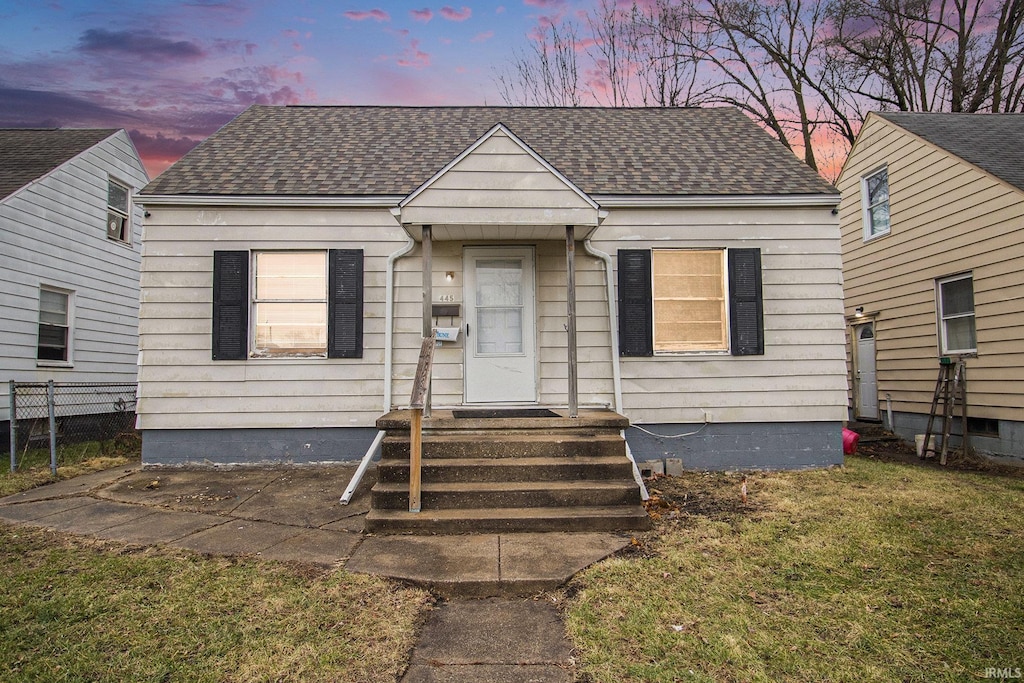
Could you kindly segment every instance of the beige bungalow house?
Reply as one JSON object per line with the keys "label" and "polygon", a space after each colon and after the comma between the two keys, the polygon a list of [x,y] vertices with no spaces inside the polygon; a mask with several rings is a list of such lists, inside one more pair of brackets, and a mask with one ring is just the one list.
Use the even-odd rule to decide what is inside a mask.
{"label": "beige bungalow house", "polygon": [[866,120],[837,183],[843,198],[840,208],[852,415],[864,419],[891,419],[894,430],[909,441],[925,431],[938,378],[940,358],[965,359],[968,426],[973,446],[981,452],[1024,458],[1024,210],[1024,114],[871,113]]}
{"label": "beige bungalow house", "polygon": [[489,417],[533,416],[534,427],[559,437],[545,452],[575,457],[585,446],[563,447],[574,428],[582,442],[595,441],[598,427],[624,432],[634,459],[659,465],[668,457],[690,468],[764,468],[826,466],[842,462],[841,428],[847,412],[837,192],[734,109],[661,109],[444,107],[253,107],[240,115],[146,187],[139,198],[147,210],[142,276],[139,425],[145,464],[312,462],[358,460],[403,421],[424,333],[437,329],[427,434],[507,442],[508,436],[480,432]]}

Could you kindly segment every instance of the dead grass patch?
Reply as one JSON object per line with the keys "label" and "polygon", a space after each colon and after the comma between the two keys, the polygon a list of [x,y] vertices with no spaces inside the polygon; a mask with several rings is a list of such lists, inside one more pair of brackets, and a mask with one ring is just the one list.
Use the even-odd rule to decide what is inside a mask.
{"label": "dead grass patch", "polygon": [[696,473],[654,481],[656,530],[637,538],[638,552],[599,563],[580,576],[574,585],[566,622],[579,651],[584,681],[822,681],[961,680],[983,676],[987,667],[1023,667],[1024,577],[1019,569],[1024,563],[1024,480],[849,457],[845,467],[826,470],[747,474],[747,502],[742,501],[740,474]]}
{"label": "dead grass patch", "polygon": [[132,548],[74,538],[48,531],[0,525],[0,623],[4,624],[0,647],[0,681],[45,680],[127,681],[132,680],[231,681],[394,681],[402,671],[414,642],[418,622],[430,599],[427,593],[370,576],[354,575],[342,570],[310,571],[307,567],[229,558],[206,558],[185,552]]}

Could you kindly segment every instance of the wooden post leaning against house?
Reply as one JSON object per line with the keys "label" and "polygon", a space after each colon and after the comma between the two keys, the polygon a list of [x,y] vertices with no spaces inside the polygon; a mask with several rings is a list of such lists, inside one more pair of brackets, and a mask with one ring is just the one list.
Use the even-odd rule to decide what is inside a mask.
{"label": "wooden post leaning against house", "polygon": [[435,334],[432,332],[423,339],[417,366],[410,401],[411,418],[410,423],[410,468],[409,491],[409,511],[417,513],[421,511],[422,422],[425,405],[428,401],[432,362],[435,345]]}
{"label": "wooden post leaning against house", "polygon": [[567,286],[566,290],[567,304],[567,322],[568,372],[568,396],[569,418],[578,418],[578,387],[577,342],[576,297],[575,274],[575,233],[573,225],[566,225],[566,232]]}
{"label": "wooden post leaning against house", "polygon": [[[421,246],[422,250],[423,324],[422,334],[424,338],[433,335],[432,311],[432,225],[424,224],[422,228]],[[423,415],[427,417],[431,416],[431,389],[428,381],[423,410]]]}

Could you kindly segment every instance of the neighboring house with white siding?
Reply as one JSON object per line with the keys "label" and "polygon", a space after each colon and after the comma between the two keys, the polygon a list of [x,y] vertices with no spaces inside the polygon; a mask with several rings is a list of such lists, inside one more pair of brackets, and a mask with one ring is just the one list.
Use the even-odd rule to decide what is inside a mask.
{"label": "neighboring house with white siding", "polygon": [[437,343],[431,400],[436,413],[452,408],[534,406],[557,409],[609,409],[629,418],[627,437],[638,460],[678,458],[689,468],[826,466],[842,462],[841,427],[846,415],[846,378],[837,192],[736,109],[663,109],[446,107],[253,107],[228,124],[146,187],[138,199],[147,209],[142,285],[139,421],[145,464],[357,460],[374,440],[377,419],[408,402],[425,327],[446,328],[453,339]]}
{"label": "neighboring house with white siding", "polygon": [[135,382],[137,373],[139,274],[142,234],[142,209],[133,202],[132,195],[150,180],[126,131],[109,129],[0,129],[0,379],[6,384],[0,395],[0,421],[6,429],[10,421],[7,382]]}
{"label": "neighboring house with white siding", "polygon": [[974,448],[997,455],[1024,457],[1024,122],[1023,114],[871,113],[866,120],[837,183],[843,198],[840,209],[851,381],[850,409],[854,417],[876,419],[885,415],[889,399],[896,433],[909,440],[925,431],[942,357],[966,359],[968,427]]}

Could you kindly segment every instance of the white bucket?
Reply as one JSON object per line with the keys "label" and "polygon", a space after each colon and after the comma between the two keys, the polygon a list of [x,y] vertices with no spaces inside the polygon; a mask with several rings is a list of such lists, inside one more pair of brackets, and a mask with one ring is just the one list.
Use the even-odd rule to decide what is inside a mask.
{"label": "white bucket", "polygon": [[[915,437],[916,450],[918,457],[924,457],[924,450],[925,434],[917,434]],[[936,437],[938,436],[933,434],[929,440],[929,445],[928,450],[934,454],[937,452],[936,445]]]}

